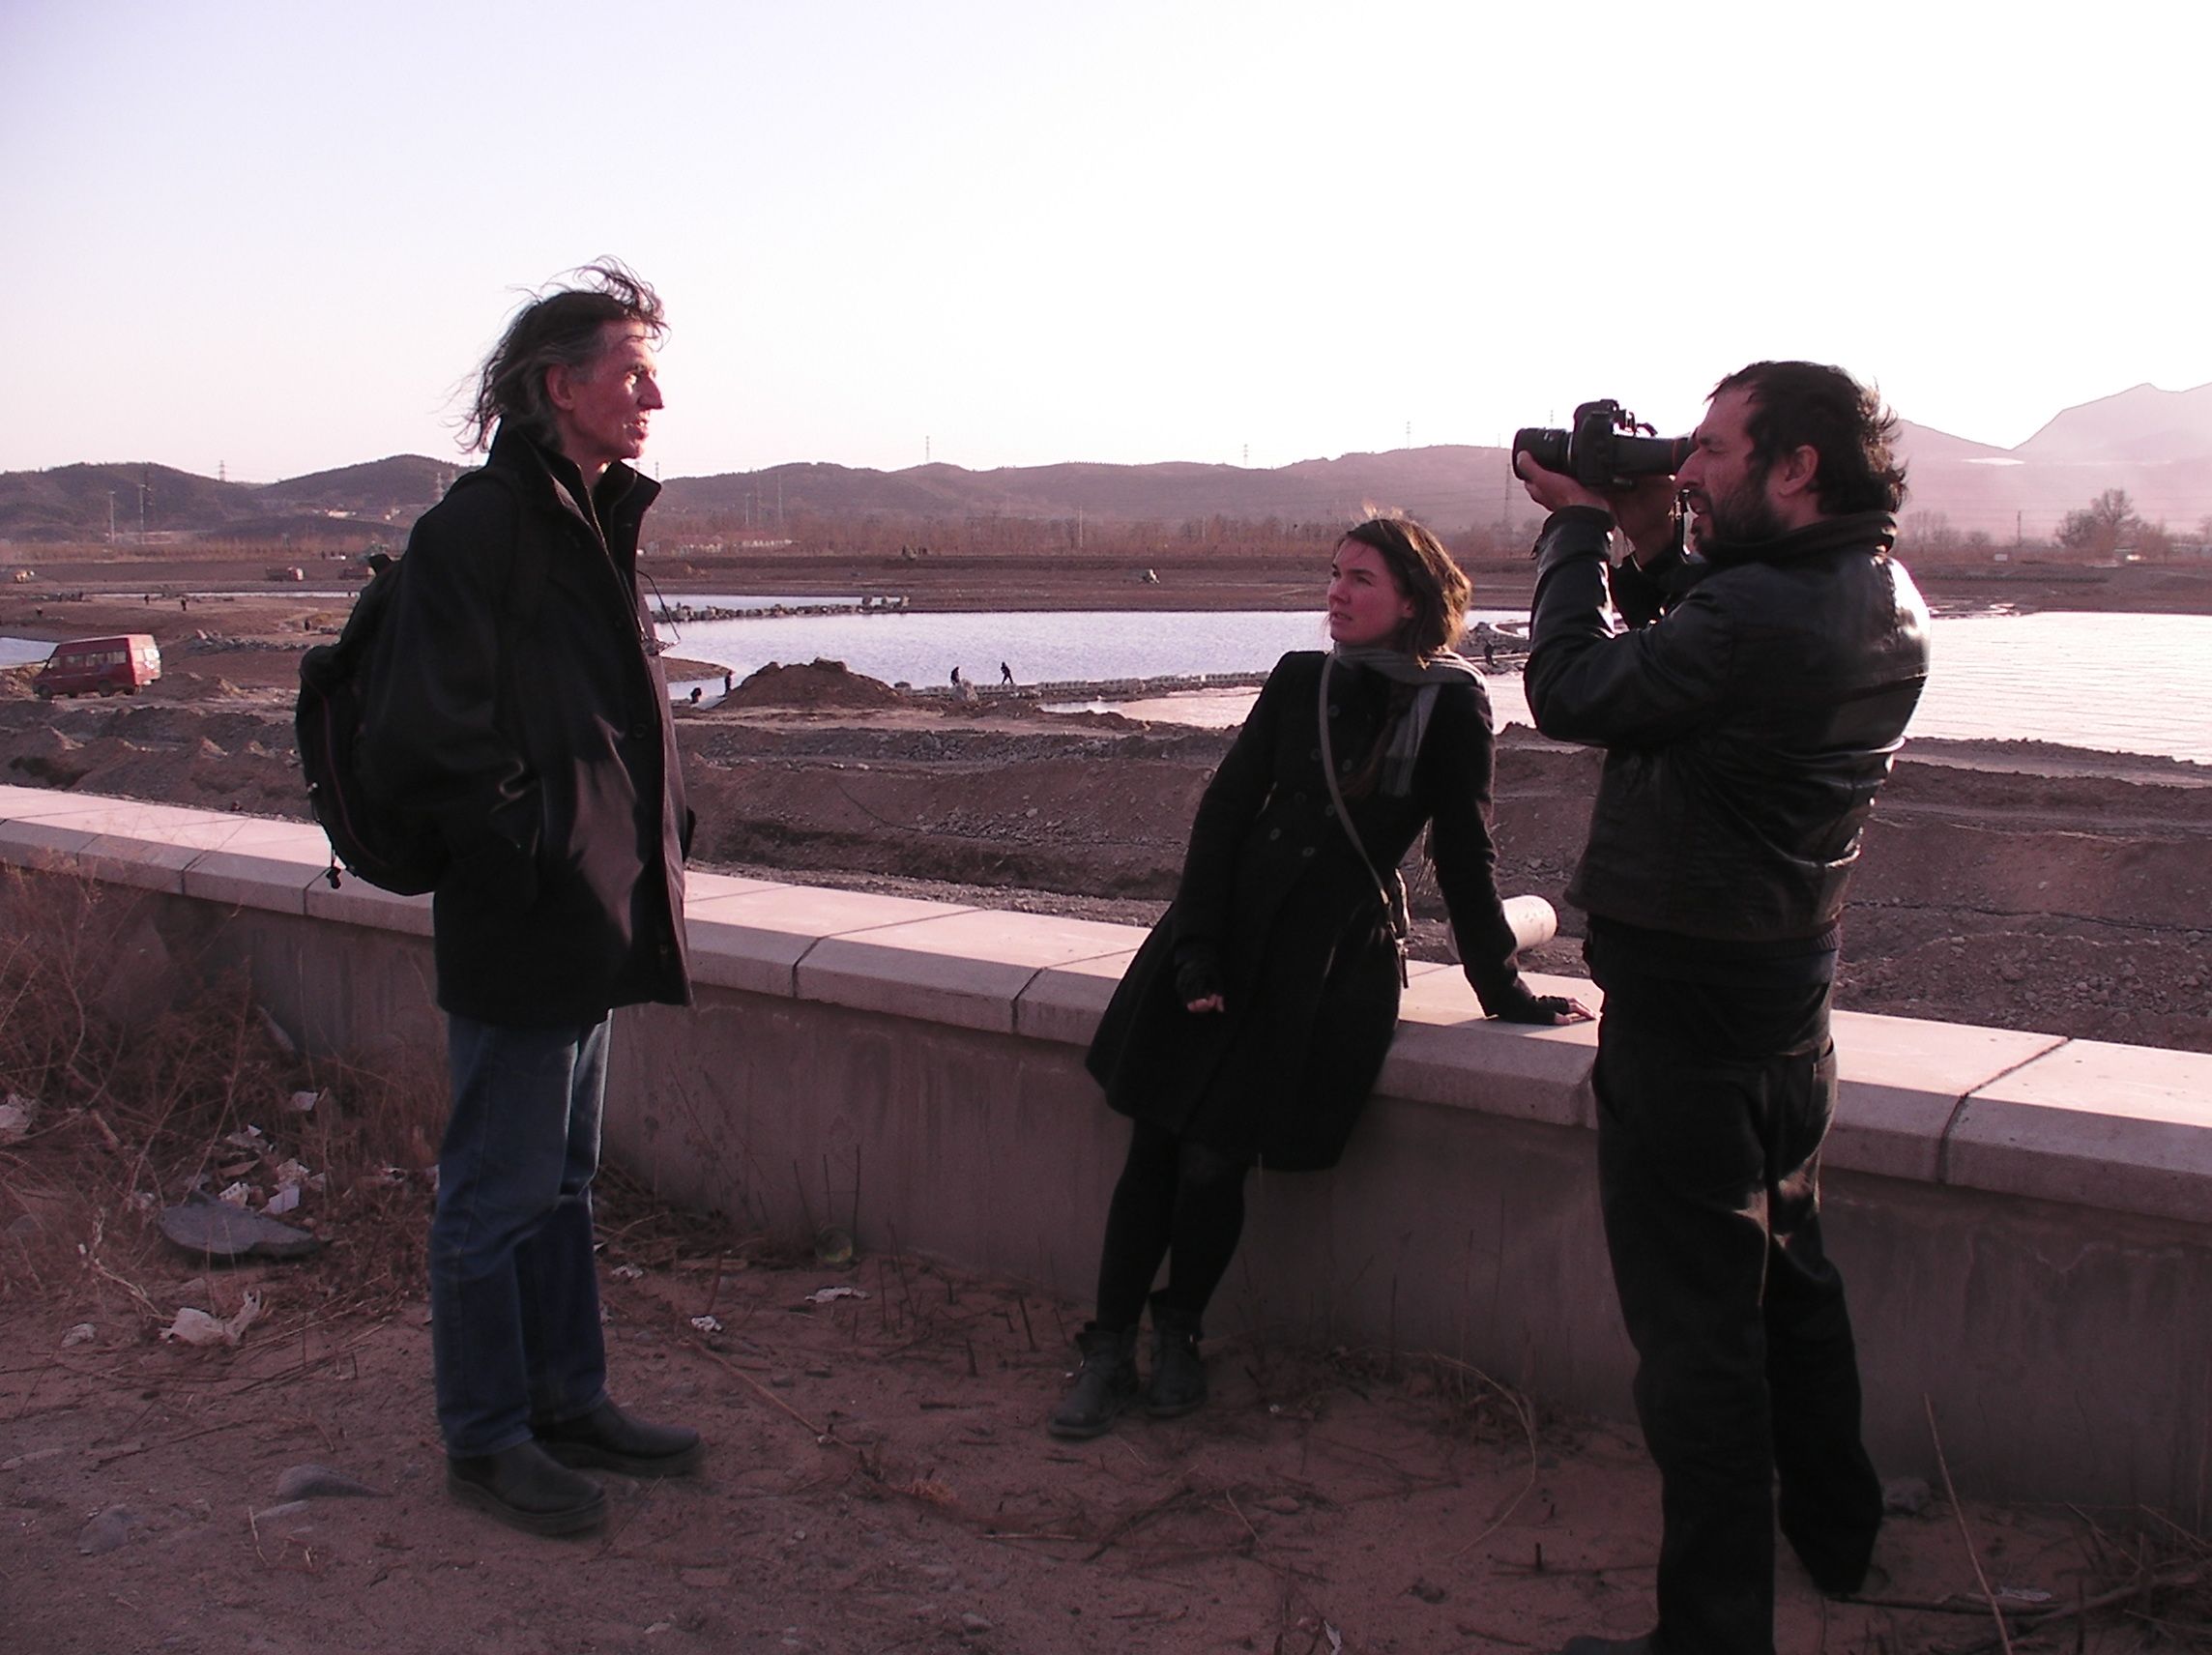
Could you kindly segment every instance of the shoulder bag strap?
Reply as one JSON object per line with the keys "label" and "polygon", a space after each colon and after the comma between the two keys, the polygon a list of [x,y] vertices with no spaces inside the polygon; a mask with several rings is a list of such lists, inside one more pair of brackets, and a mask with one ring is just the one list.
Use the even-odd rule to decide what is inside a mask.
{"label": "shoulder bag strap", "polygon": [[1319,684],[1317,715],[1323,769],[1336,816],[1352,845],[1374,881],[1396,947],[1402,987],[1410,985],[1409,955],[1410,916],[1403,879],[1393,870],[1390,881],[1384,882],[1356,830],[1338,784],[1329,729],[1329,680],[1333,665],[1333,655],[1324,654]]}

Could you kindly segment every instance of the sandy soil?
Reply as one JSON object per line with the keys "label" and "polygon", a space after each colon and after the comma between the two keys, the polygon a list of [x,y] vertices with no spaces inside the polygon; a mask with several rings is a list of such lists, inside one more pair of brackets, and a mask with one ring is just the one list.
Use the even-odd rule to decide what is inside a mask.
{"label": "sandy soil", "polygon": [[[1210,1345],[1211,1404],[1176,1423],[1130,1418],[1095,1443],[1062,1444],[1039,1429],[1061,1384],[1075,1310],[1021,1287],[891,1256],[830,1265],[759,1246],[681,1254],[626,1226],[620,1202],[607,1213],[604,1284],[615,1382],[640,1412],[696,1423],[712,1444],[703,1475],[659,1485],[610,1476],[607,1531],[576,1541],[516,1535],[450,1501],[428,1402],[425,1314],[419,1298],[369,1309],[333,1296],[351,1234],[340,1219],[323,1261],[209,1272],[110,1232],[85,1260],[10,1235],[10,1269],[44,1292],[12,1291],[0,1311],[9,1355],[0,1369],[0,1646],[36,1655],[506,1652],[702,1650],[1089,1655],[1097,1651],[1436,1652],[1553,1649],[1578,1631],[1631,1635],[1646,1626],[1655,1554],[1657,1486],[1632,1435],[1561,1417],[1440,1354],[1289,1348],[1253,1334]],[[1789,1652],[1967,1650],[1991,1634],[1973,1558],[2017,1611],[2064,1607],[2112,1584],[2118,1516],[1937,1500],[1887,1524],[1864,1602],[1824,1600],[1787,1556],[1779,1569],[1778,1647]],[[236,1350],[159,1343],[153,1329],[181,1303],[233,1316],[251,1292],[266,1308]],[[2139,1648],[2139,1629],[2106,1613],[2079,1648]],[[297,1497],[291,1478],[347,1478],[365,1493]],[[36,1184],[36,1157],[10,1156],[10,1186]],[[2155,1594],[2128,1606],[2173,1613]]]}

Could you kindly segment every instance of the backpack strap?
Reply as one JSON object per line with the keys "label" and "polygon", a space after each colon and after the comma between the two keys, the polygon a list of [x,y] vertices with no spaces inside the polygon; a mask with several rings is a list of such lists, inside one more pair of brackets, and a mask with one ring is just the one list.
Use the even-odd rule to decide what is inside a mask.
{"label": "backpack strap", "polygon": [[513,533],[507,548],[508,573],[502,589],[497,625],[500,655],[498,692],[504,728],[516,729],[523,705],[522,687],[516,676],[516,640],[535,624],[542,611],[548,585],[547,557],[524,555],[522,525],[530,507],[520,484],[504,471],[487,465],[457,478],[453,490],[480,480],[505,491],[513,508]]}
{"label": "backpack strap", "polygon": [[495,485],[507,493],[515,509],[514,534],[508,547],[508,579],[504,584],[501,616],[503,630],[510,637],[534,624],[542,610],[548,581],[545,557],[525,558],[522,554],[522,520],[529,508],[520,485],[504,471],[486,465],[461,475],[448,493],[479,481]]}

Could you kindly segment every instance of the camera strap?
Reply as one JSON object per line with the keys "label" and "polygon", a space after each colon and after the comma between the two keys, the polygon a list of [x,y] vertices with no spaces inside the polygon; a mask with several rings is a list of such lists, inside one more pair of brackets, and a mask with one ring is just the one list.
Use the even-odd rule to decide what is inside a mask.
{"label": "camera strap", "polygon": [[1395,869],[1386,883],[1357,833],[1338,784],[1330,736],[1329,680],[1334,663],[1333,654],[1324,654],[1319,684],[1317,719],[1323,771],[1337,819],[1377,887],[1385,921],[1395,946],[1401,986],[1410,986],[1410,916],[1407,893],[1402,876]]}

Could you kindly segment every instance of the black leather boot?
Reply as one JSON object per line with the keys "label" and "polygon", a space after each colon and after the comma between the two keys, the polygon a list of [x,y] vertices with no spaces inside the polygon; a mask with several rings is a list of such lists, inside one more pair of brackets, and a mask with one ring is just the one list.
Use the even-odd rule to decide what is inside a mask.
{"label": "black leather boot", "polygon": [[533,1426],[535,1437],[547,1454],[564,1466],[608,1469],[643,1477],[662,1477],[687,1474],[697,1469],[704,1456],[699,1433],[687,1427],[656,1425],[634,1419],[610,1401],[603,1401],[590,1412],[571,1420]]}
{"label": "black leather boot", "polygon": [[1150,1370],[1144,1399],[1147,1412],[1153,1418],[1175,1418],[1194,1410],[1208,1399],[1208,1382],[1198,1347],[1203,1334],[1199,1317],[1160,1305],[1155,1301],[1152,1306],[1153,1336]]}
{"label": "black leather boot", "polygon": [[596,1483],[556,1462],[535,1441],[525,1441],[488,1456],[449,1457],[447,1486],[453,1497],[521,1531],[545,1536],[576,1534],[598,1526],[604,1518],[604,1495]]}
{"label": "black leather boot", "polygon": [[1070,1388],[1047,1423],[1050,1434],[1062,1438],[1086,1439],[1104,1434],[1137,1390],[1138,1383],[1135,1357],[1136,1328],[1104,1328],[1094,1322],[1087,1324],[1076,1339],[1083,1358]]}

